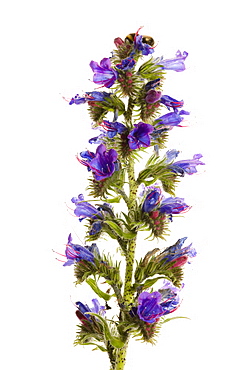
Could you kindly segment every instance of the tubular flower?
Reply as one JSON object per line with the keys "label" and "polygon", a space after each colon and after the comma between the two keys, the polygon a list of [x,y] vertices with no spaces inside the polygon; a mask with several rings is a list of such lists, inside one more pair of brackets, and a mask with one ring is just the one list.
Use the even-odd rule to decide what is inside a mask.
{"label": "tubular flower", "polygon": [[97,149],[95,157],[93,158],[89,164],[94,176],[95,180],[100,181],[105,179],[111,176],[117,168],[117,164],[115,163],[117,160],[118,155],[116,151],[114,149],[106,150],[106,146],[104,144],[100,144]]}
{"label": "tubular flower", "polygon": [[145,86],[145,90],[148,91],[151,89],[153,89],[160,85],[160,78],[153,80],[148,82]]}
{"label": "tubular flower", "polygon": [[142,211],[145,212],[149,213],[150,212],[155,208],[157,207],[161,199],[161,190],[157,188],[156,190],[153,190],[148,194],[147,195],[142,206]]}
{"label": "tubular flower", "polygon": [[180,72],[185,70],[185,66],[184,62],[188,55],[189,54],[185,51],[184,50],[183,54],[178,50],[176,54],[176,58],[169,59],[163,60],[163,57],[154,59],[155,64],[159,66],[163,69],[168,70],[173,70],[177,72]]}
{"label": "tubular flower", "polygon": [[188,260],[188,257],[194,258],[197,254],[196,250],[192,247],[192,243],[186,247],[183,247],[184,242],[186,241],[187,237],[186,237],[179,239],[174,245],[167,248],[161,253],[160,257],[162,257],[161,260],[164,260],[164,263],[171,262],[171,261],[175,262],[172,268],[176,267],[180,267],[184,265]]}
{"label": "tubular flower", "polygon": [[102,213],[100,212],[93,206],[89,203],[85,201],[84,200],[84,196],[81,194],[77,196],[79,197],[74,197],[70,200],[76,205],[74,212],[74,214],[81,219],[79,220],[82,221],[83,219],[88,217],[93,219],[100,218],[102,219],[103,217]]}
{"label": "tubular flower", "polygon": [[105,120],[99,125],[101,126],[105,129],[109,138],[113,138],[118,132],[120,134],[127,130],[126,126],[119,122],[110,122]]}
{"label": "tubular flower", "polygon": [[174,214],[179,214],[184,212],[188,210],[190,207],[185,203],[183,198],[175,197],[171,197],[164,199],[161,204],[159,209],[160,213],[164,213],[170,215],[170,221],[172,218],[171,216]]}
{"label": "tubular flower", "polygon": [[91,308],[86,304],[81,303],[80,301],[76,302],[76,305],[78,309],[79,310],[75,312],[77,316],[84,325],[86,321],[92,321],[91,318],[90,314],[87,313],[89,312],[96,313],[104,316],[105,312],[105,308],[104,306],[100,306],[98,299],[92,299],[93,307]]}
{"label": "tubular flower", "polygon": [[107,96],[108,98],[111,94],[112,93],[102,92],[98,92],[95,91],[91,92],[86,92],[84,96],[82,97],[78,95],[80,94],[76,94],[75,97],[71,98],[69,105],[76,104],[76,105],[83,104],[87,102],[94,101],[104,101]]}
{"label": "tubular flower", "polygon": [[152,293],[145,291],[140,294],[138,298],[138,306],[137,313],[140,319],[148,323],[153,323],[157,321],[162,316],[170,313],[176,310],[178,307],[180,300],[178,295],[179,289],[172,284],[168,279],[164,279],[163,286],[160,290]]}
{"label": "tubular flower", "polygon": [[82,152],[80,154],[81,157],[86,159],[86,161],[78,158],[79,162],[87,167],[90,172],[90,169],[93,173],[95,180],[100,181],[107,178],[111,176],[117,168],[117,163],[116,163],[118,155],[114,149],[106,150],[106,146],[104,144],[100,144],[97,148],[96,153],[88,151]]}
{"label": "tubular flower", "polygon": [[166,106],[169,111],[171,107],[172,108],[173,108],[175,112],[177,109],[182,107],[184,103],[183,100],[179,101],[167,95],[163,95],[160,100],[160,102]]}
{"label": "tubular flower", "polygon": [[116,65],[117,68],[122,70],[126,70],[125,71],[133,68],[136,63],[134,59],[130,57],[128,58],[126,58],[121,61],[121,63],[117,64]]}
{"label": "tubular flower", "polygon": [[149,135],[154,129],[152,125],[144,123],[145,122],[139,122],[138,124],[134,124],[135,128],[131,131],[127,137],[128,138],[128,142],[130,149],[135,150],[133,149],[138,149],[141,147],[149,147],[150,145],[150,135]]}
{"label": "tubular flower", "polygon": [[100,66],[97,62],[93,61],[90,62],[90,66],[94,72],[93,81],[94,82],[98,84],[103,84],[105,87],[110,88],[115,82],[118,77],[118,73],[112,68],[111,67],[111,62],[109,58],[103,58],[100,63]]}
{"label": "tubular flower", "polygon": [[94,257],[100,256],[99,255],[99,251],[96,244],[94,243],[90,246],[82,246],[75,244],[72,243],[72,239],[71,234],[69,234],[65,252],[66,258],[67,256],[67,261],[62,265],[65,266],[69,266],[73,264],[74,262],[78,262],[82,260],[85,260],[90,262],[94,262]]}
{"label": "tubular flower", "polygon": [[199,160],[203,157],[202,156],[201,154],[195,154],[193,157],[193,159],[187,160],[183,160],[175,162],[169,165],[168,168],[172,170],[174,172],[183,176],[186,174],[191,175],[197,172],[196,166],[199,165],[204,165],[206,164]]}
{"label": "tubular flower", "polygon": [[136,35],[134,39],[134,49],[142,52],[142,55],[148,55],[154,53],[154,48],[152,47],[148,44],[143,42],[143,36],[141,35]]}
{"label": "tubular flower", "polygon": [[183,115],[189,115],[190,113],[186,111],[182,110],[179,112],[177,111],[168,113],[162,116],[155,120],[155,123],[158,125],[162,125],[166,126],[169,130],[176,126],[177,127],[183,127],[179,124],[183,121],[184,118],[180,116]]}
{"label": "tubular flower", "polygon": [[173,312],[179,307],[180,301],[180,297],[179,295],[180,289],[174,286],[170,280],[164,279],[163,283],[163,287],[158,291],[162,293],[162,303],[160,304],[163,310],[163,315],[165,315]]}

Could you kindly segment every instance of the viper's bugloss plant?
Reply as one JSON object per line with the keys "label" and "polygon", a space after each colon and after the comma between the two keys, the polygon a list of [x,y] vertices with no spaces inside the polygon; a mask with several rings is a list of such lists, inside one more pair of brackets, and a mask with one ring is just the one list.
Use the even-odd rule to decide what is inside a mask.
{"label": "viper's bugloss plant", "polygon": [[[170,222],[175,222],[175,218],[191,208],[184,199],[176,195],[176,187],[182,176],[196,174],[198,165],[204,165],[201,154],[195,154],[192,159],[184,159],[176,160],[180,152],[175,149],[165,151],[161,156],[161,150],[165,149],[169,133],[175,126],[177,130],[182,130],[182,120],[191,113],[182,109],[185,102],[167,95],[168,91],[162,90],[167,71],[181,72],[185,70],[185,63],[188,53],[178,51],[175,57],[168,59],[161,57],[153,58],[155,43],[152,37],[140,35],[139,30],[123,39],[117,37],[114,41],[116,47],[110,58],[103,57],[100,62],[91,61],[90,66],[94,74],[93,81],[101,91],[95,90],[81,95],[77,94],[68,101],[70,105],[87,105],[90,117],[93,121],[91,128],[100,130],[100,135],[90,138],[89,143],[95,146],[90,150],[82,150],[76,159],[85,167],[77,169],[89,175],[88,198],[81,194],[71,198],[76,218],[87,228],[84,245],[73,244],[71,233],[66,244],[64,266],[74,265],[76,284],[88,283],[97,297],[92,300],[93,308],[89,308],[82,296],[83,303],[76,302],[76,314],[80,322],[75,343],[82,345],[91,345],[109,354],[110,370],[123,370],[130,337],[135,337],[146,342],[154,343],[162,324],[173,319],[168,316],[179,308],[183,285],[184,266],[197,254],[192,244],[185,245],[187,237],[182,237],[172,246],[166,245]],[[148,232],[147,243],[155,244],[140,260],[135,260],[135,252],[137,245],[137,235],[142,231]],[[117,245],[125,262],[125,275],[123,282],[120,273],[121,261],[113,260],[113,244]],[[93,242],[102,238],[112,245],[112,256],[104,254],[102,247]],[[144,151],[150,154],[146,163],[141,161],[142,169],[136,173],[135,163]],[[114,317],[107,317],[107,309],[114,305],[117,312]],[[162,251],[156,245],[156,239],[161,239]],[[125,203],[126,212],[122,211],[121,203]],[[106,288],[99,287],[99,278]]]}

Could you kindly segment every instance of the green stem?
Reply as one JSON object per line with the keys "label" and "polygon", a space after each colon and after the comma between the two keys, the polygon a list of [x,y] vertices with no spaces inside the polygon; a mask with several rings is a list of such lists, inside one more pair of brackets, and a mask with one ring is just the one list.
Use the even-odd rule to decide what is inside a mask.
{"label": "green stem", "polygon": [[[128,245],[126,256],[126,262],[125,281],[123,297],[123,310],[129,311],[134,297],[134,293],[132,289],[133,268],[134,264],[135,253],[136,245],[136,237],[132,238],[134,239],[129,240]],[[128,211],[128,215],[132,220],[134,225],[134,213],[136,201],[136,195],[138,187],[138,184],[135,179],[134,170],[134,160],[130,159],[127,166],[129,186]],[[125,365],[126,360],[126,356],[129,338],[127,335],[126,345],[122,348],[117,350],[116,362],[114,370],[123,370]],[[123,321],[124,319],[124,312],[122,312]]]}

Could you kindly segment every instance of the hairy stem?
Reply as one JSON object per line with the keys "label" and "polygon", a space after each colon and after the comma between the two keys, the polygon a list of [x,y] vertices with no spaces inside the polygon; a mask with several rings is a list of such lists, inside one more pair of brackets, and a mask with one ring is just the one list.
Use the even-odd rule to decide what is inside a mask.
{"label": "hairy stem", "polygon": [[[135,237],[128,241],[128,246],[126,256],[126,262],[125,281],[123,297],[123,310],[130,311],[132,300],[133,302],[134,293],[132,289],[132,283],[134,262],[136,243],[136,237]],[[130,159],[127,167],[128,173],[129,188],[128,209],[128,215],[132,220],[134,225],[134,213],[136,201],[136,196],[138,185],[135,179],[134,168],[134,163],[133,159]],[[125,365],[126,360],[126,356],[129,338],[128,334],[125,346],[117,351],[116,362],[114,370],[123,370]],[[124,313],[123,315],[122,315],[124,320]]]}

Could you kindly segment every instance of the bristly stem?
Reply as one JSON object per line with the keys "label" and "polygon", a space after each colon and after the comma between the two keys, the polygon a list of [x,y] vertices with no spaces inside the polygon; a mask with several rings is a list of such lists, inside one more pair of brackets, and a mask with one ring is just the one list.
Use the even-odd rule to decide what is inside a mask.
{"label": "bristly stem", "polygon": [[[134,295],[132,288],[132,282],[134,262],[136,245],[136,237],[135,237],[128,241],[128,246],[126,256],[126,262],[125,281],[123,297],[123,302],[124,310],[130,311],[130,310]],[[134,168],[134,160],[131,158],[128,163],[127,170],[128,174],[129,188],[128,215],[132,220],[134,225],[134,214],[136,203],[136,197],[138,186],[138,184],[135,179]],[[125,365],[126,360],[126,356],[129,338],[128,335],[125,346],[117,351],[116,362],[114,370],[123,370]]]}

